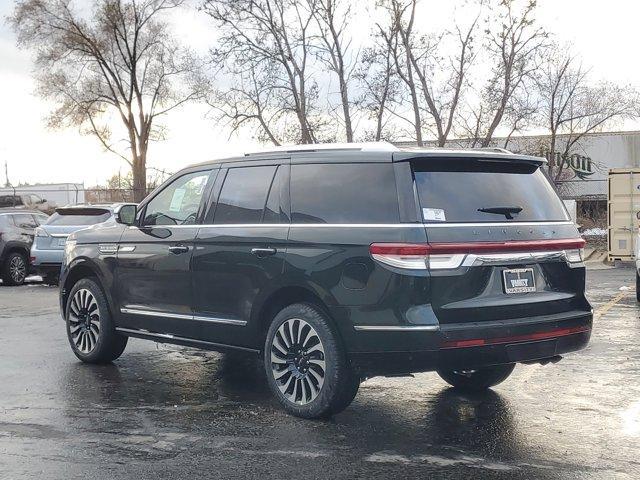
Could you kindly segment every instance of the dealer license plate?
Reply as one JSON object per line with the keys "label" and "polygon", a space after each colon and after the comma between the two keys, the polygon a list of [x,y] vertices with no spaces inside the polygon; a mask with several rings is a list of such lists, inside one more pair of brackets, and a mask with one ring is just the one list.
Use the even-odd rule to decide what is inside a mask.
{"label": "dealer license plate", "polygon": [[532,292],[536,292],[535,281],[535,277],[533,268],[521,268],[519,269],[507,269],[503,270],[503,277],[505,293],[512,294]]}

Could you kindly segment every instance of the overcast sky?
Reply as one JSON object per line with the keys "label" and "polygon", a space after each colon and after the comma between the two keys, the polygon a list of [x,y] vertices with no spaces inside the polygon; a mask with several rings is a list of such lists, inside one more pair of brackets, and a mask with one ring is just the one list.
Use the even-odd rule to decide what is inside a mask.
{"label": "overcast sky", "polygon": [[[0,183],[4,184],[4,161],[8,162],[10,180],[15,184],[19,182],[84,182],[87,186],[101,183],[120,169],[124,174],[129,167],[112,154],[103,152],[97,140],[88,136],[80,136],[76,130],[48,131],[43,120],[51,107],[34,95],[34,84],[31,78],[32,68],[30,52],[18,50],[14,36],[3,19],[13,10],[12,0],[0,0],[0,104],[2,111],[0,118]],[[640,64],[638,60],[640,4],[637,0],[539,0],[538,20],[561,41],[572,43],[586,65],[592,67],[593,76],[640,87]],[[227,133],[210,119],[204,118],[207,112],[205,107],[193,105],[173,113],[166,123],[169,128],[168,140],[151,145],[148,165],[173,171],[189,164],[257,148],[251,137],[229,139]],[[184,40],[198,50],[205,51],[212,37],[209,20],[205,16],[193,11],[186,11],[177,16],[177,26],[180,31],[188,32]],[[445,27],[452,16],[451,2],[436,0],[423,0],[429,12],[429,23]],[[88,0],[75,0],[84,3]]]}

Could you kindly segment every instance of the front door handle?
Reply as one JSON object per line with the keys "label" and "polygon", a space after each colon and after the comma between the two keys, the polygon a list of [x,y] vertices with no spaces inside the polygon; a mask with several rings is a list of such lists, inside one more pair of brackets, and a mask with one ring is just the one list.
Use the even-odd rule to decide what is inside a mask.
{"label": "front door handle", "polygon": [[264,258],[265,257],[274,255],[277,253],[277,249],[273,248],[252,248],[250,252],[260,258]]}
{"label": "front door handle", "polygon": [[186,253],[190,250],[188,246],[181,245],[178,245],[174,246],[170,246],[168,251],[174,254],[179,254]]}

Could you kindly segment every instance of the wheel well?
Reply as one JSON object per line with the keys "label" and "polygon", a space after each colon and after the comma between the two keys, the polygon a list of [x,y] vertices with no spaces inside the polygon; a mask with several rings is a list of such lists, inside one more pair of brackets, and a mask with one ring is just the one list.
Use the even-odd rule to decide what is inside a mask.
{"label": "wheel well", "polygon": [[278,312],[289,305],[297,303],[309,303],[314,305],[321,309],[327,316],[332,323],[333,321],[324,302],[320,298],[320,297],[311,291],[302,287],[284,287],[270,296],[263,304],[257,318],[260,326],[260,340],[263,342],[272,320]]}
{"label": "wheel well", "polygon": [[78,265],[72,269],[65,279],[63,290],[63,305],[66,307],[67,300],[70,292],[74,285],[80,280],[84,278],[93,278],[100,283],[97,275],[93,269],[85,265]]}
{"label": "wheel well", "polygon": [[28,263],[29,261],[30,253],[26,248],[19,246],[9,246],[5,252],[5,257],[15,252],[23,254],[26,258]]}

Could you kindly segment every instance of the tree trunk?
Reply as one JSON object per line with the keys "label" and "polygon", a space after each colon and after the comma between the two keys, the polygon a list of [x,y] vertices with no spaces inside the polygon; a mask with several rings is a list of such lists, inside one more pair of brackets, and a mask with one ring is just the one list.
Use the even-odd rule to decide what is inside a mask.
{"label": "tree trunk", "polygon": [[146,151],[138,155],[133,158],[133,166],[132,170],[133,178],[133,192],[134,202],[139,203],[147,196],[146,173]]}

